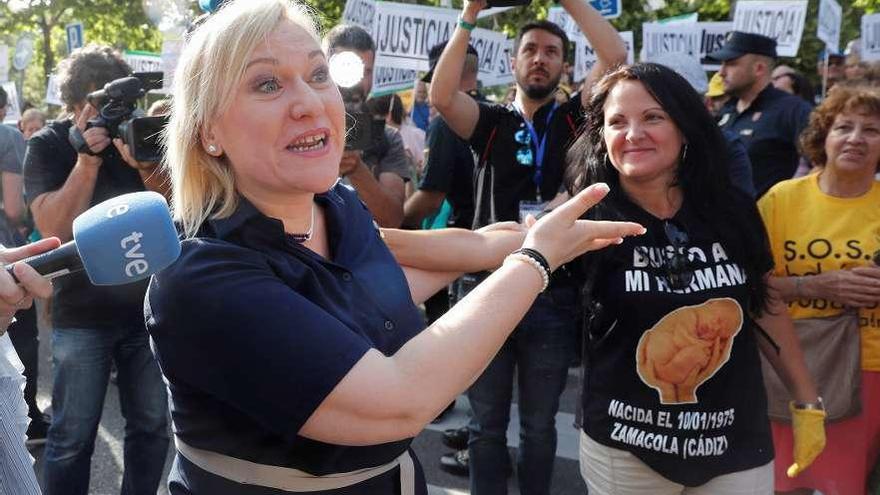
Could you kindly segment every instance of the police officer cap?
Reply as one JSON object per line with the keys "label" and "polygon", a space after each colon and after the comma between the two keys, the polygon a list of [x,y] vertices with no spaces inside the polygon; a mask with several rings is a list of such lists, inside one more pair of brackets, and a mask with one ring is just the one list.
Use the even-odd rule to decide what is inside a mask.
{"label": "police officer cap", "polygon": [[[421,79],[423,82],[430,83],[436,66],[440,57],[448,42],[444,41],[433,46],[429,52],[429,65],[430,69]],[[471,54],[478,57],[478,51],[470,44],[467,45],[467,54]]]}
{"label": "police officer cap", "polygon": [[720,49],[709,54],[708,57],[715,60],[724,62],[738,58],[746,54],[756,54],[770,57],[775,59],[777,57],[776,48],[776,41],[771,38],[758,34],[737,31],[733,31],[727,34],[725,43]]}

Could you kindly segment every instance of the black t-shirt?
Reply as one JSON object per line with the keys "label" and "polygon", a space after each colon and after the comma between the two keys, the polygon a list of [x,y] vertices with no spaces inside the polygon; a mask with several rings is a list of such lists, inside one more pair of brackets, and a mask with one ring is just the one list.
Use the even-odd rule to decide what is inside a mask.
{"label": "black t-shirt", "polygon": [[762,196],[767,190],[779,181],[792,178],[797,169],[799,158],[797,143],[800,133],[808,123],[811,107],[805,100],[768,85],[744,112],[738,113],[736,109],[737,99],[732,99],[723,107],[719,121],[721,128],[737,135],[746,146],[751,163],[753,180],[758,197]]}
{"label": "black t-shirt", "polygon": [[[533,157],[537,157],[537,150],[531,139],[517,141],[517,132],[528,134],[522,114],[512,106],[479,103],[479,119],[469,143],[478,158],[475,186],[478,227],[497,221],[519,221],[520,202],[537,200],[539,191],[536,183],[537,163],[522,165],[517,160],[517,153],[530,147]],[[540,143],[546,137],[544,154],[540,169],[540,196],[543,201],[551,201],[560,190],[564,176],[566,152],[576,136],[584,115],[579,93],[565,103],[558,105],[552,100],[537,110],[533,118],[533,124]]]}
{"label": "black t-shirt", "polygon": [[[65,328],[111,328],[123,325],[143,325],[143,303],[147,280],[119,286],[93,286],[84,271],[59,278],[54,282],[53,326]],[[74,122],[67,120],[52,122],[32,136],[27,145],[24,163],[24,192],[28,206],[38,195],[60,189],[67,179],[77,160],[77,154],[68,141],[68,131]],[[100,167],[90,205],[94,205],[121,194],[146,190],[138,172],[126,164],[111,145]]]}
{"label": "black t-shirt", "polygon": [[[686,202],[670,222],[688,237],[679,247],[691,259],[692,280],[677,291],[670,288],[667,268],[673,247],[666,234],[665,223],[626,200],[618,200],[620,217],[643,224],[648,230],[644,236],[627,238],[624,243],[590,255],[597,258],[586,262],[596,271],[591,298],[602,306],[600,321],[589,329],[584,390],[584,432],[601,444],[631,452],[664,477],[687,486],[698,486],[717,476],[761,466],[773,460],[773,448],[756,337],[749,311],[745,269],[731,260],[729,246],[723,246],[713,228]],[[753,240],[767,237],[752,201],[743,195],[741,211],[750,216]],[[762,273],[772,268],[772,257],[768,251],[758,260],[753,260]]]}
{"label": "black t-shirt", "polygon": [[420,190],[441,192],[446,194],[446,198],[452,207],[452,213],[449,224],[454,227],[469,229],[472,227],[474,208],[472,180],[473,182],[474,158],[468,143],[453,132],[442,118],[434,118],[429,125],[426,140],[427,153],[424,168],[424,173],[419,186]]}

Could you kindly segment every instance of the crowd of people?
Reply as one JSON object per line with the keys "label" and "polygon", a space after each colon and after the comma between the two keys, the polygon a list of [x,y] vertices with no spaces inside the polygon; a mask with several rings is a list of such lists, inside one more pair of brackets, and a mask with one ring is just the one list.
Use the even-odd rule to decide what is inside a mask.
{"label": "crowd of people", "polygon": [[[168,115],[161,163],[137,161],[127,143],[94,120],[101,109],[88,94],[132,72],[118,51],[92,44],[72,52],[56,69],[64,108],[52,121],[36,107],[26,110],[15,127],[0,125],[1,242],[3,264],[54,248],[71,239],[73,218],[97,203],[128,192],[151,190],[167,197],[183,244],[180,259],[147,282],[98,288],[81,272],[49,282],[24,265],[0,276],[0,393],[0,418],[27,410],[27,431],[4,429],[0,493],[89,494],[91,457],[112,373],[125,419],[123,494],[156,493],[170,446],[175,454],[168,489],[176,494],[427,494],[427,482],[410,441],[467,393],[469,422],[442,435],[453,452],[428,460],[467,477],[473,495],[505,494],[512,475],[523,495],[550,494],[557,444],[556,417],[571,367],[579,367],[579,466],[589,494],[867,494],[880,452],[880,181],[880,70],[860,60],[855,42],[846,54],[823,55],[814,78],[780,62],[773,38],[734,30],[711,56],[722,68],[710,78],[697,61],[683,55],[626,65],[627,48],[616,30],[585,0],[560,0],[598,57],[584,81],[571,81],[571,43],[564,29],[548,21],[531,21],[518,29],[510,62],[515,82],[501,101],[491,102],[478,83],[478,53],[469,40],[486,0],[465,1],[452,37],[429,50],[430,70],[415,80],[409,109],[398,94],[370,97],[377,48],[368,30],[342,23],[321,36],[307,7],[291,0],[232,0],[200,20],[187,35],[169,96],[150,107],[149,115]],[[51,418],[37,405],[38,331],[34,296],[51,307],[52,363]],[[335,55],[351,51],[363,62],[363,78],[352,87],[338,88],[328,69]],[[514,395],[519,409],[520,438],[515,460],[509,457],[506,438]],[[45,443],[43,478],[38,486],[23,449]],[[352,137],[347,116],[365,114],[373,127],[366,144]],[[24,394],[4,382],[23,369]],[[8,98],[0,87],[0,123]]]}

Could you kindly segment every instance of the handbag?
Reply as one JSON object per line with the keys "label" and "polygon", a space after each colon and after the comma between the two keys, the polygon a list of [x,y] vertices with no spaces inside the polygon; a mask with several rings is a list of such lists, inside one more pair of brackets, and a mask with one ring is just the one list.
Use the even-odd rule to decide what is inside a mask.
{"label": "handbag", "polygon": [[[828,422],[842,420],[859,414],[861,410],[860,390],[861,386],[860,332],[858,314],[854,311],[846,311],[838,315],[826,317],[809,318],[794,320],[794,326],[802,348],[807,368],[815,381],[819,394],[823,399]],[[768,415],[773,421],[791,422],[791,416],[788,405],[792,397],[780,378],[765,357],[761,356],[763,373],[768,402]]]}

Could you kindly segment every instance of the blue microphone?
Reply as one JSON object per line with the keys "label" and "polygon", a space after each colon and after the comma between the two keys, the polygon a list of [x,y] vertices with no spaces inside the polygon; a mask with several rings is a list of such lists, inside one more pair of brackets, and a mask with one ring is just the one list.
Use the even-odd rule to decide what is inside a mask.
{"label": "blue microphone", "polygon": [[[179,238],[170,216],[167,203],[163,196],[154,192],[137,192],[114,197],[90,208],[74,219],[72,228],[74,240],[66,243],[55,249],[17,262],[29,264],[40,274],[50,279],[84,270],[93,285],[119,285],[133,282],[146,278],[168,266],[177,259],[181,250]],[[6,271],[15,278],[12,265],[6,266]]]}

